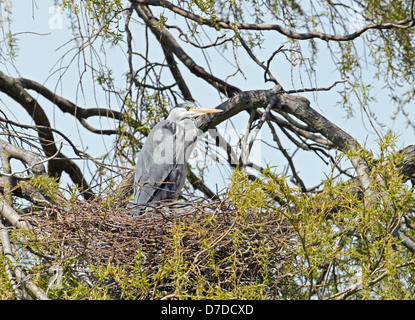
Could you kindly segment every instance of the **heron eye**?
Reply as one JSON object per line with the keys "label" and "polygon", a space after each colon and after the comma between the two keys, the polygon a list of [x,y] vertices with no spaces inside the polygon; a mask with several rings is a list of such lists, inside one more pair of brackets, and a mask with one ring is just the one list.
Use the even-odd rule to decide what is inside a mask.
{"label": "heron eye", "polygon": [[185,108],[188,112],[191,108],[190,106],[186,106]]}

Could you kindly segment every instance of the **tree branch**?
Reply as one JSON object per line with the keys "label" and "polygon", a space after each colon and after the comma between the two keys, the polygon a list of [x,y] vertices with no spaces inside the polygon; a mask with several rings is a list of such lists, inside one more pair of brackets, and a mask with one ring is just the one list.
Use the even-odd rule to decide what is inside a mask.
{"label": "tree branch", "polygon": [[223,29],[240,30],[275,31],[289,38],[299,40],[307,40],[317,38],[326,41],[349,41],[357,38],[369,30],[376,29],[381,30],[391,29],[393,28],[404,29],[413,28],[415,20],[413,16],[396,22],[378,23],[367,24],[358,30],[352,33],[344,35],[337,35],[319,32],[313,32],[299,33],[277,24],[257,24],[236,22],[232,22],[226,19],[221,18],[211,19],[204,18],[198,15],[177,6],[168,1],[162,0],[129,0],[132,3],[155,6],[160,6],[168,9],[177,14],[201,24],[216,28],[218,26]]}
{"label": "tree branch", "polygon": [[212,190],[207,187],[199,177],[195,174],[193,172],[189,166],[188,171],[187,178],[193,187],[193,188],[198,189],[203,192],[206,197],[212,200],[219,200],[219,198]]}
{"label": "tree branch", "polygon": [[[276,102],[272,110],[279,112],[288,113],[305,123],[315,132],[319,133],[330,141],[334,147],[344,152],[350,152],[353,154],[362,148],[358,142],[349,134],[310,107],[310,103],[306,98],[299,96],[295,96],[284,93],[280,93]],[[245,110],[256,109],[261,108],[265,109],[272,98],[273,94],[272,90],[257,90],[253,91],[245,91],[238,94],[216,107],[224,111],[220,113],[208,114],[196,119],[201,130],[206,131],[217,126],[222,122]],[[357,173],[357,175],[364,192],[371,193],[370,188],[371,180],[368,174],[369,168],[367,164],[361,157],[351,155],[350,160]],[[415,166],[415,146],[409,146],[404,153],[405,163],[401,170],[409,180],[410,176],[414,174]]]}
{"label": "tree branch", "polygon": [[89,190],[90,188],[78,166],[70,159],[60,152],[59,153],[56,146],[52,131],[50,130],[51,126],[46,114],[39,104],[23,87],[20,81],[10,77],[0,71],[0,90],[2,91],[21,105],[30,115],[38,127],[38,133],[40,142],[47,157],[50,157],[58,152],[57,157],[49,161],[48,170],[48,175],[60,178],[62,172],[64,171],[69,174],[73,182],[77,184],[83,196],[87,199],[93,196],[93,193]]}
{"label": "tree branch", "polygon": [[43,195],[40,191],[30,185],[28,179],[22,178],[13,178],[9,187],[9,190],[6,190],[6,187],[9,182],[9,179],[0,176],[0,191],[4,193],[10,191],[16,196],[27,200],[38,206],[44,206],[50,204],[49,199]]}
{"label": "tree branch", "polygon": [[39,83],[35,81],[29,79],[23,78],[14,79],[19,82],[23,88],[33,90],[41,95],[50,101],[57,106],[64,113],[68,113],[72,115],[81,122],[83,126],[89,130],[94,133],[103,134],[116,134],[118,131],[110,130],[96,130],[86,123],[85,119],[95,116],[112,118],[118,120],[122,120],[122,114],[119,112],[104,108],[84,108],[80,107],[68,100],[58,95]]}
{"label": "tree branch", "polygon": [[64,113],[68,113],[74,116],[78,119],[82,118],[86,119],[94,116],[107,117],[115,119],[120,120],[122,119],[122,115],[120,112],[105,108],[84,108],[80,107],[72,102],[58,95],[39,83],[35,81],[29,79],[23,78],[16,78],[15,80],[21,84],[23,88],[27,89],[32,90],[40,94],[53,103],[58,106],[60,110]]}
{"label": "tree branch", "polygon": [[29,165],[30,170],[36,175],[42,175],[47,174],[44,165],[43,166],[44,161],[40,160],[38,155],[30,151],[22,149],[18,147],[4,141],[0,139],[0,151],[3,155],[7,155],[8,158],[12,158],[20,160],[25,163]]}
{"label": "tree branch", "polygon": [[3,255],[7,258],[10,263],[12,267],[13,272],[16,276],[17,279],[21,286],[23,286],[32,292],[35,297],[41,300],[48,300],[48,298],[44,291],[37,286],[25,275],[20,266],[13,255],[11,243],[10,242],[9,233],[5,227],[0,223],[0,239],[2,247]]}
{"label": "tree branch", "polygon": [[22,230],[29,230],[32,228],[31,227],[26,221],[22,220],[20,216],[9,203],[5,200],[3,195],[0,195],[2,199],[1,201],[0,199],[0,210],[1,216],[11,223],[14,226]]}
{"label": "tree branch", "polygon": [[232,96],[241,91],[241,90],[210,74],[204,69],[195,63],[195,62],[182,48],[175,39],[159,22],[152,14],[148,7],[141,5],[136,2],[133,7],[137,13],[144,21],[164,48],[175,54],[175,55],[192,73],[206,81],[228,97]]}
{"label": "tree branch", "polygon": [[163,51],[170,70],[183,96],[183,99],[186,100],[190,101],[194,101],[194,99],[179,69],[172,53],[169,49],[168,47],[163,46]]}

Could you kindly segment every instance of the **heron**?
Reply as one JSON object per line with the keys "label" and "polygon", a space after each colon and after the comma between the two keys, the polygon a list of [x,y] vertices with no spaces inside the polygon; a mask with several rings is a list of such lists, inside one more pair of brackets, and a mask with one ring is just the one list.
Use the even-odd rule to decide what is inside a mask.
{"label": "heron", "polygon": [[[195,146],[197,139],[202,133],[198,126],[196,119],[205,114],[223,112],[219,109],[206,109],[197,107],[195,103],[186,101],[175,106],[166,119],[161,121],[151,130],[143,147],[137,157],[134,181],[134,188],[133,203],[140,205],[147,204],[151,202],[164,201],[170,202],[177,199],[185,182],[187,174],[187,162]],[[142,208],[139,213],[143,213]]]}

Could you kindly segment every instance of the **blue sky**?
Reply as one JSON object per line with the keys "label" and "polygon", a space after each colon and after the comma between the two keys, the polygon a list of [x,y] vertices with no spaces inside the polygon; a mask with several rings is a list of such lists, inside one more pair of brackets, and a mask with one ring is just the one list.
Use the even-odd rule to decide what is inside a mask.
{"label": "blue sky", "polygon": [[[112,98],[110,107],[105,96],[98,89],[93,87],[90,73],[83,74],[84,80],[80,86],[79,79],[83,69],[83,62],[75,59],[71,62],[74,55],[72,43],[68,42],[73,36],[69,28],[71,23],[65,13],[60,19],[52,6],[53,1],[13,0],[11,30],[17,37],[18,55],[16,61],[3,64],[1,70],[13,76],[19,76],[40,82],[59,94],[83,107],[108,107],[118,110],[120,104]],[[311,101],[314,108],[354,137],[361,143],[373,147],[376,137],[364,113],[357,106],[354,118],[346,118],[346,112],[335,103],[340,99],[335,89],[332,91],[306,95]],[[104,150],[110,151],[113,138],[102,137],[86,131],[73,116],[63,114],[55,107],[39,96],[39,101],[47,113],[52,124],[71,138],[79,148],[94,156],[101,156]],[[390,117],[393,108],[385,91],[380,87],[374,93],[377,99],[370,105],[370,109],[376,114],[377,120],[401,135],[398,145],[404,146],[413,143],[413,130],[405,128],[405,120],[399,117],[393,122]],[[243,90],[268,89],[273,85],[263,83],[263,72],[242,49],[238,53],[239,64],[243,66],[244,76],[239,74],[228,79],[230,83],[239,87]],[[209,61],[213,73],[219,77],[225,77],[233,72],[233,53],[231,49],[224,57],[221,52],[211,49],[205,50],[205,57],[187,45],[185,48],[199,64],[208,69],[205,59]],[[322,172],[329,170],[318,158],[301,151],[294,159],[308,187],[319,182],[324,176]],[[214,108],[222,101],[213,88],[189,73],[184,66],[179,66],[184,75],[189,78],[192,92],[198,103],[203,107]],[[329,86],[339,79],[334,71],[334,67],[323,42],[319,42],[321,56],[313,67],[316,72],[312,80],[322,87]],[[291,67],[282,56],[277,56],[271,66],[271,70],[285,88],[292,89],[292,78],[298,88],[301,88],[300,77],[304,79],[306,87],[312,87],[306,76],[296,70],[292,72]],[[118,85],[123,86],[122,74],[127,71],[126,54],[125,46],[107,47],[105,59],[108,66],[113,70],[115,78],[120,78]],[[280,46],[283,39],[276,34],[268,33],[263,48],[253,51],[260,60],[266,60]],[[12,105],[5,96],[1,95],[0,107],[23,123],[30,123],[31,120],[24,110]],[[282,156],[263,143],[260,148],[263,162],[282,167],[287,164]],[[208,183],[213,190],[218,183],[218,190],[226,184],[226,176],[229,171],[219,166],[213,172]],[[115,122],[105,118],[96,118],[87,120],[92,125],[98,128],[107,129],[115,126]],[[133,27],[134,47],[138,50],[142,50],[143,33],[140,24]],[[231,121],[239,129],[245,128],[247,118],[242,114]],[[373,81],[374,70],[369,67],[364,72],[364,80]],[[150,55],[161,57],[161,51],[158,45],[150,48]],[[262,138],[272,143],[268,130],[263,130]],[[230,124],[223,124],[219,127],[224,130],[231,128]],[[71,156],[70,148],[64,147],[65,154]],[[70,64],[69,70],[61,69]],[[84,164],[80,164],[82,169],[87,170]]]}

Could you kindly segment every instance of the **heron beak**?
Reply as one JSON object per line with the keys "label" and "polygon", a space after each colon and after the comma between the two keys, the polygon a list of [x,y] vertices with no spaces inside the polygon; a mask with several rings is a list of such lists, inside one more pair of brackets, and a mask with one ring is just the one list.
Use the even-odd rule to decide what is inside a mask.
{"label": "heron beak", "polygon": [[196,113],[204,114],[215,113],[223,112],[223,110],[217,109],[210,109],[200,108],[196,108],[191,111],[194,111]]}

